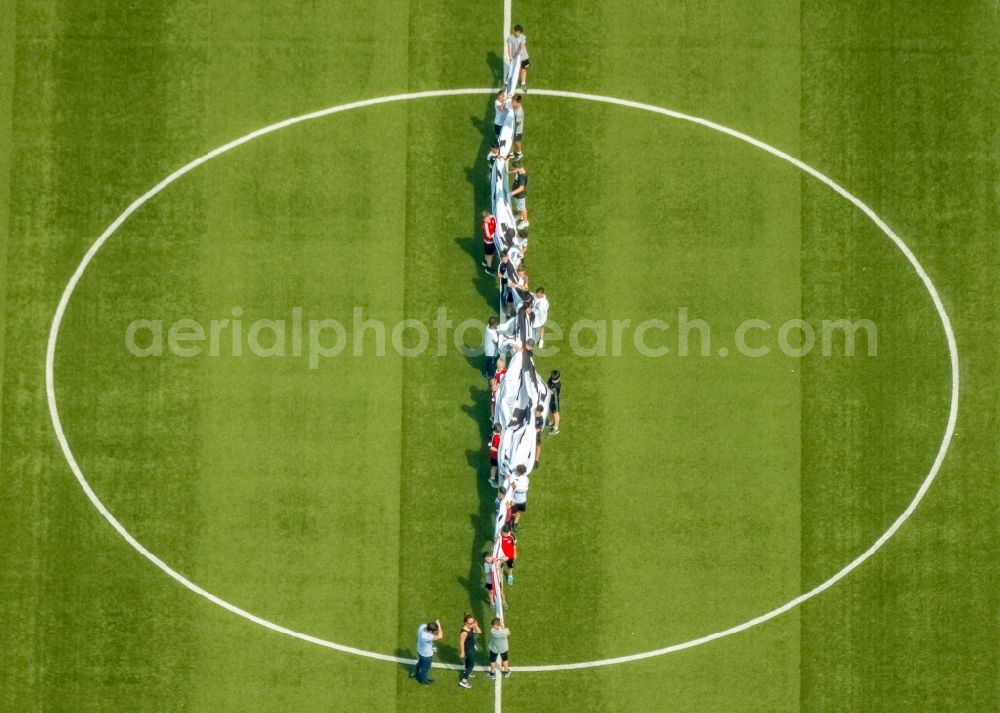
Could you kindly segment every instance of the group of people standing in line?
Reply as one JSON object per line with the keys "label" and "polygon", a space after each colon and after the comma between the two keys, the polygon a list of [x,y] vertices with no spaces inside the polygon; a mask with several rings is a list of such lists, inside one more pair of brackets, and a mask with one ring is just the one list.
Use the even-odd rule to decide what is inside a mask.
{"label": "group of people standing in line", "polygon": [[[489,210],[484,210],[482,223],[484,246],[482,266],[485,272],[500,278],[501,309],[508,318],[513,315],[513,290],[517,289],[522,300],[528,304],[526,312],[538,338],[528,340],[521,348],[532,350],[536,343],[541,347],[549,305],[543,286],[530,293],[523,259],[527,249],[529,223],[526,202],[528,178],[523,161],[524,116],[523,95],[526,91],[527,71],[530,65],[526,38],[521,25],[515,25],[505,44],[506,62],[520,61],[516,91],[501,90],[497,95],[494,127],[497,139],[487,157],[491,170],[493,161],[507,160],[501,155],[499,137],[504,124],[513,113],[514,133],[510,156],[513,180],[510,190],[512,202],[517,215],[514,255],[502,250],[498,261],[495,241],[497,222]],[[529,481],[525,466],[521,465],[501,484],[498,480],[498,454],[502,432],[501,424],[495,424],[486,445],[490,460],[490,484],[497,489],[495,512],[497,520],[504,509],[504,525],[500,534],[499,548],[493,547],[484,554],[483,564],[489,600],[494,612],[508,608],[503,587],[505,570],[507,585],[513,585],[517,549],[516,530],[526,509]],[[506,370],[506,362],[501,352],[498,317],[490,317],[484,339],[484,376],[491,385],[491,420],[497,392]],[[429,674],[436,643],[444,637],[440,620],[420,624],[417,633],[417,664],[409,676],[424,685],[432,683]],[[511,632],[501,616],[492,619],[488,634],[489,668],[487,676],[496,679],[498,659],[503,677],[510,677],[508,638]],[[476,639],[485,635],[475,616],[466,614],[459,635],[459,651],[464,663],[458,685],[470,689],[470,678],[475,676]],[[547,424],[554,436],[559,433],[559,401],[561,382],[558,370],[553,370],[547,382],[550,395],[548,424],[541,405],[535,411],[536,446],[533,467],[537,469],[541,451],[541,435]],[[505,497],[509,488],[512,493],[511,502]]]}
{"label": "group of people standing in line", "polygon": [[[439,620],[419,625],[417,633],[417,647],[418,661],[410,676],[423,685],[429,685],[434,682],[429,676],[433,656],[436,650],[435,644],[445,636]],[[464,618],[459,637],[459,650],[464,661],[459,684],[467,689],[471,687],[469,679],[475,676],[476,636],[482,636],[483,632],[476,618],[468,613]],[[490,652],[490,668],[487,674],[490,679],[495,679],[497,674],[496,661],[501,660],[501,672],[505,678],[510,676],[508,649],[508,639],[510,632],[501,618],[494,618],[491,624],[488,647]]]}

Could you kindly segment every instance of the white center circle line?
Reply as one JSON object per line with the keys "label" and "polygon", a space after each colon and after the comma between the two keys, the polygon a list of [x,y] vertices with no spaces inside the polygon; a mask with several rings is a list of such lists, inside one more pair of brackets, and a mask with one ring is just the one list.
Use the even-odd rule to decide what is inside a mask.
{"label": "white center circle line", "polygon": [[[899,529],[915,510],[937,476],[953,438],[958,413],[959,395],[959,364],[956,338],[941,298],[927,273],[904,241],[866,204],[824,174],[793,156],[743,133],[708,120],[656,106],[612,97],[554,90],[532,89],[531,94],[610,104],[647,111],[702,126],[747,143],[789,163],[825,184],[860,210],[899,248],[914,269],[932,298],[946,336],[951,366],[951,395],[947,425],[934,462],[909,505],[873,544],[826,581],[780,606],[745,622],[692,640],[641,653],[583,662],[541,665],[511,666],[512,670],[526,672],[553,671],[589,668],[636,661],[684,650],[744,631],[783,614],[831,587],[875,554]],[[466,88],[397,94],[344,104],[290,118],[254,131],[215,149],[179,168],[131,203],[91,245],[65,287],[55,312],[49,334],[45,367],[46,392],[50,415],[57,439],[66,460],[82,489],[94,507],[131,547],[165,573],[190,590],[232,613],[270,630],[330,649],[374,659],[402,664],[413,664],[415,660],[348,646],[284,627],[245,610],[207,591],[171,567],[144,546],[117,520],[91,487],[69,446],[58,411],[55,389],[55,355],[60,327],[72,294],[94,256],[123,223],[147,202],[179,178],[212,159],[257,138],[303,122],[355,109],[396,102],[428,98],[495,93],[494,88]],[[437,668],[462,669],[457,665],[434,662]]]}

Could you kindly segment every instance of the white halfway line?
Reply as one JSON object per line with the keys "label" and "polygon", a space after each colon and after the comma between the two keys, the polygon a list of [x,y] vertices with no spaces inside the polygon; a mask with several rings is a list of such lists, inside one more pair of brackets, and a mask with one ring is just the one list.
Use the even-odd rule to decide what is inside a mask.
{"label": "white halfway line", "polygon": [[[393,663],[412,664],[414,660],[348,646],[287,628],[245,610],[209,592],[172,568],[145,547],[115,518],[90,486],[68,443],[58,411],[55,388],[55,355],[60,327],[72,294],[89,264],[104,244],[132,214],[173,182],[208,161],[252,140],[299,123],[354,109],[396,102],[429,98],[493,93],[493,88],[439,90],[399,94],[353,102],[286,119],[245,135],[211,151],[176,170],[130,204],[91,245],[68,282],[57,305],[48,337],[45,367],[47,402],[56,437],[69,466],[90,502],[123,539],[140,554],[186,588],[234,614],[270,630],[330,649]],[[910,249],[871,208],[821,172],[780,150],[740,132],[704,119],[647,104],[610,97],[573,92],[533,89],[531,94],[612,104],[652,112],[709,128],[759,148],[795,166],[828,186],[857,207],[900,249],[917,273],[931,297],[940,318],[947,342],[951,364],[951,394],[948,422],[935,460],[913,499],[885,532],[868,548],[826,581],[783,605],[741,624],[685,642],[637,654],[583,662],[511,667],[513,671],[532,672],[589,668],[629,662],[676,652],[744,631],[781,615],[833,586],[877,552],[913,513],[938,474],[954,434],[959,402],[959,368],[957,344],[951,324],[940,297],[930,278]],[[437,668],[460,669],[458,665],[434,663]]]}
{"label": "white halfway line", "polygon": [[504,46],[505,48],[507,39],[511,33],[512,11],[512,0],[504,0],[504,6],[503,10],[504,14],[503,19],[503,40]]}

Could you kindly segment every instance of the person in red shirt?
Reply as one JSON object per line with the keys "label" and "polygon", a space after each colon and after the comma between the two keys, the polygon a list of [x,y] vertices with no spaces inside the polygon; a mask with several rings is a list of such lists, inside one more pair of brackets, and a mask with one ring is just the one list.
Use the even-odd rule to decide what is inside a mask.
{"label": "person in red shirt", "polygon": [[495,403],[499,385],[507,371],[505,358],[500,357],[497,362],[497,369],[491,382],[491,415],[495,410]]}
{"label": "person in red shirt", "polygon": [[496,248],[494,240],[496,229],[496,218],[489,211],[485,210],[482,213],[482,226],[484,246],[484,258],[481,264],[484,268],[485,272],[489,274],[493,274],[493,264]]}
{"label": "person in red shirt", "polygon": [[501,532],[501,550],[505,559],[505,563],[507,570],[507,584],[512,585],[514,580],[513,573],[516,554],[516,546],[517,542],[515,537],[508,526]]}
{"label": "person in red shirt", "polygon": [[489,449],[490,465],[490,485],[495,488],[500,487],[496,478],[498,467],[498,452],[502,429],[501,425],[498,423],[494,425],[490,438],[487,443]]}

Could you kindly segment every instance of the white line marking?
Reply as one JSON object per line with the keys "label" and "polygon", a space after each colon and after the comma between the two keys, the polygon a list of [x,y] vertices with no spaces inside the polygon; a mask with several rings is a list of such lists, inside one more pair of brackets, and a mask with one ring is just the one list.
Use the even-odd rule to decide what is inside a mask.
{"label": "white line marking", "polygon": [[511,34],[512,0],[504,0],[503,33],[503,46],[506,47],[506,42],[509,35]]}
{"label": "white line marking", "polygon": [[[939,450],[930,470],[907,508],[871,546],[825,582],[785,604],[746,622],[699,638],[639,654],[575,663],[511,667],[513,671],[530,672],[578,669],[624,663],[680,651],[746,630],[783,614],[834,585],[872,556],[892,537],[912,514],[937,476],[954,434],[959,402],[959,368],[957,344],[948,315],[933,283],[910,249],[872,209],[824,174],[782,151],[740,132],[704,119],[646,104],[609,97],[572,92],[533,89],[531,94],[611,104],[648,111],[703,126],[748,143],[786,161],[822,182],[853,204],[890,238],[911,263],[931,296],[945,332],[951,363],[952,387],[948,422]],[[122,224],[144,204],[176,180],[206,162],[256,138],[299,123],[354,109],[400,101],[438,97],[493,93],[493,88],[442,90],[400,94],[349,103],[294,117],[260,129],[228,143],[194,160],[172,173],[130,204],[89,248],[64,289],[53,318],[46,353],[46,395],[55,434],[67,462],[88,499],[109,524],[140,554],[183,586],[236,615],[270,630],[338,651],[400,664],[414,664],[413,660],[344,645],[290,629],[257,616],[205,590],[172,568],[147,549],[121,525],[92,489],[70,448],[60,420],[56,401],[54,362],[59,330],[70,299],[85,270],[99,250]],[[459,665],[435,663],[437,668],[460,669]]]}
{"label": "white line marking", "polygon": [[494,707],[496,712],[499,713],[502,707],[502,673],[498,670],[495,681],[494,702]]}

